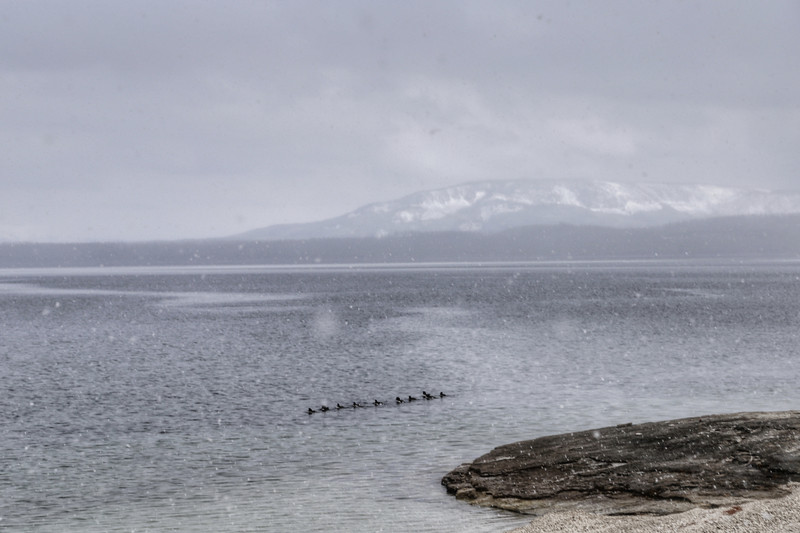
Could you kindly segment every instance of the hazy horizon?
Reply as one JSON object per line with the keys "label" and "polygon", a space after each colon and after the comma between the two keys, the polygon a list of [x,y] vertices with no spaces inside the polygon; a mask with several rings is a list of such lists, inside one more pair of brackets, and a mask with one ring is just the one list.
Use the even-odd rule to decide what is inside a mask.
{"label": "hazy horizon", "polygon": [[[577,227],[626,228],[655,228],[683,221],[723,219],[744,216],[800,214],[800,189],[776,191],[760,188],[723,187],[710,185],[674,184],[661,184],[650,182],[629,183],[591,180],[524,180],[484,180],[458,184],[448,187],[414,192],[403,197],[365,204],[353,210],[323,219],[253,228],[231,235],[184,238],[164,238],[68,241],[0,240],[0,244],[56,245],[61,244],[137,244],[224,240],[267,241],[322,239],[356,239],[420,233],[448,233],[453,232],[493,234],[515,228],[564,225]],[[559,199],[542,197],[540,206],[534,198],[540,194],[563,196],[566,204],[548,203]],[[663,202],[661,207],[638,205],[642,201]],[[633,211],[624,215],[615,211],[626,208],[633,201]],[[696,196],[699,191],[707,188],[709,197]],[[593,196],[602,191],[611,195],[606,198]],[[679,215],[671,205],[676,204],[678,209],[689,210]],[[558,216],[552,209],[560,207],[566,209]],[[507,206],[497,205],[498,200],[512,202]],[[487,219],[486,209],[498,212]],[[571,202],[578,202],[582,209],[578,212]],[[501,219],[507,214],[513,216],[507,223]],[[773,193],[779,196],[764,197],[762,193]],[[521,217],[521,207],[530,213]],[[660,199],[657,194],[667,195]]]}

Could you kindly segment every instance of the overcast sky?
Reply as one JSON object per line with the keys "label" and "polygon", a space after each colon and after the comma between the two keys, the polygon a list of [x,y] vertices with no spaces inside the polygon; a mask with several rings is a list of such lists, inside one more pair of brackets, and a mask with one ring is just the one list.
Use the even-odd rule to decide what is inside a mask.
{"label": "overcast sky", "polygon": [[262,1],[0,1],[0,240],[73,241],[174,239],[224,236],[272,224],[318,220],[342,214],[367,203],[393,199],[416,191],[487,179],[585,178],[624,181],[700,183],[773,189],[800,188],[800,2],[790,1],[496,1]]}

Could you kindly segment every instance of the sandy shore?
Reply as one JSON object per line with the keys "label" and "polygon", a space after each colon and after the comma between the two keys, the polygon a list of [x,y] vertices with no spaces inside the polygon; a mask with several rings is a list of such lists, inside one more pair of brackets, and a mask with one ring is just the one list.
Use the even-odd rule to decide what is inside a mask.
{"label": "sandy shore", "polygon": [[682,513],[664,516],[630,516],[616,517],[593,515],[582,512],[558,512],[535,518],[530,524],[521,528],[514,529],[512,533],[590,532],[639,533],[686,532],[735,532],[800,533],[800,483],[790,484],[792,494],[784,498],[746,502],[739,506],[710,509],[696,509]]}

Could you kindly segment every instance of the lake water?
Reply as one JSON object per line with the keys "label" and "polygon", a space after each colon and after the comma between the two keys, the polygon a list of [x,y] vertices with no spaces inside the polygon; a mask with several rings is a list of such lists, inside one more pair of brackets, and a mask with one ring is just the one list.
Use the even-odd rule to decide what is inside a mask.
{"label": "lake water", "polygon": [[[529,520],[510,513],[475,508],[446,494],[439,481],[449,470],[502,444],[545,435],[617,424],[724,412],[800,409],[800,263],[615,263],[444,265],[369,267],[31,270],[0,271],[0,529],[12,531],[292,531],[503,532]],[[309,415],[308,407],[365,405]],[[445,398],[422,401],[422,391],[447,393]],[[397,405],[393,399],[410,395],[421,400]]]}

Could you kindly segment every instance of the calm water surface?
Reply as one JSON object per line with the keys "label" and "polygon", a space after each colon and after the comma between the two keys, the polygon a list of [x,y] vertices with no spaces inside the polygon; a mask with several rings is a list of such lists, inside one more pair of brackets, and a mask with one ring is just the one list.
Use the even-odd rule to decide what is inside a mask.
{"label": "calm water surface", "polygon": [[[297,531],[502,532],[528,521],[513,514],[474,508],[445,494],[439,479],[451,469],[502,444],[544,435],[616,424],[722,412],[800,409],[797,384],[800,331],[800,262],[777,263],[662,263],[324,268],[247,268],[0,271],[0,529],[11,531]],[[394,397],[421,396],[422,390],[448,393],[446,398],[395,405]],[[306,409],[355,403],[367,406],[307,415]]]}

